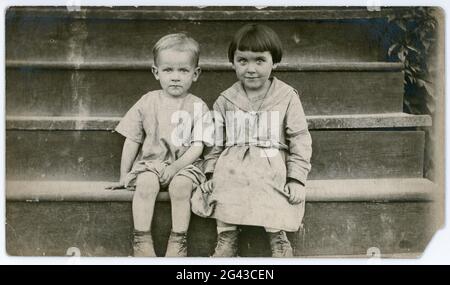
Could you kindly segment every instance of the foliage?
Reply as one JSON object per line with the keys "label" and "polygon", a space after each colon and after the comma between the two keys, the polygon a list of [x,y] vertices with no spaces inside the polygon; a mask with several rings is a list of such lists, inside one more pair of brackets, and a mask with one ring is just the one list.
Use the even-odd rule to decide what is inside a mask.
{"label": "foliage", "polygon": [[390,32],[391,45],[387,53],[392,60],[399,60],[404,64],[405,80],[405,93],[404,108],[406,112],[416,114],[433,114],[435,109],[435,91],[433,87],[433,79],[429,64],[430,59],[435,51],[436,43],[436,30],[437,22],[433,8],[427,7],[418,7],[401,11],[389,16],[388,21],[391,25]]}

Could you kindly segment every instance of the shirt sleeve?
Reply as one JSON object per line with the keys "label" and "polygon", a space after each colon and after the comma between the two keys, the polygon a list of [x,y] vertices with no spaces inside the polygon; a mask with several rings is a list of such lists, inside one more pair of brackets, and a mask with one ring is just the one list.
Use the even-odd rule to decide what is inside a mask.
{"label": "shirt sleeve", "polygon": [[287,169],[287,177],[297,180],[305,185],[309,171],[311,170],[311,166],[310,161],[312,153],[312,140],[309,132],[305,114],[298,94],[293,94],[290,101],[286,112],[285,123],[285,128],[286,140],[289,147],[289,151],[286,159]]}
{"label": "shirt sleeve", "polygon": [[115,129],[119,133],[125,137],[133,141],[141,144],[144,140],[145,134],[143,127],[143,114],[142,109],[145,96],[141,98],[141,99],[134,104],[122,119],[119,123]]}
{"label": "shirt sleeve", "polygon": [[226,138],[225,119],[225,114],[224,107],[221,100],[221,97],[219,97],[214,104],[213,108],[214,134],[214,142],[212,146],[207,148],[205,152],[203,167],[203,171],[205,174],[214,172],[215,166],[217,161],[224,149],[225,145]]}
{"label": "shirt sleeve", "polygon": [[203,142],[207,146],[212,146],[214,143],[214,126],[213,117],[209,109],[205,103],[202,103],[201,112],[194,112],[194,120],[192,134],[191,139],[191,143],[196,142]]}

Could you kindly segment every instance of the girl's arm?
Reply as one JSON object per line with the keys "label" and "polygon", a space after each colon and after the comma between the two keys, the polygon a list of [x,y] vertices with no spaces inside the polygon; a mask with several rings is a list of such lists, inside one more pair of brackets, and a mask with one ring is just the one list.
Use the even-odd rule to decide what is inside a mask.
{"label": "girl's arm", "polygon": [[312,145],[311,137],[307,125],[306,117],[298,95],[297,94],[293,94],[286,113],[285,129],[289,150],[286,161],[287,167],[287,182],[286,187],[289,194],[289,202],[292,204],[297,204],[305,201],[306,195],[306,182],[307,176],[311,168],[310,160],[312,152],[311,143]]}
{"label": "girl's arm", "polygon": [[225,112],[223,107],[222,98],[223,97],[219,97],[215,103],[213,107],[214,113],[214,145],[206,150],[206,154],[204,157],[203,170],[208,180],[211,178],[214,171],[215,165],[217,161],[224,149],[226,140]]}
{"label": "girl's arm", "polygon": [[288,180],[295,180],[306,186],[307,177],[311,167],[310,161],[312,153],[312,148],[311,146],[312,142],[310,133],[309,133],[305,114],[298,95],[294,93],[286,111],[285,126],[286,139],[288,143],[289,151],[286,161],[287,169],[287,176]]}
{"label": "girl's arm", "polygon": [[120,181],[117,183],[107,186],[106,189],[110,189],[111,190],[123,188],[125,187],[125,178],[129,171],[130,171],[135,160],[139,150],[140,144],[128,138],[126,138],[123,147],[121,159],[120,174]]}

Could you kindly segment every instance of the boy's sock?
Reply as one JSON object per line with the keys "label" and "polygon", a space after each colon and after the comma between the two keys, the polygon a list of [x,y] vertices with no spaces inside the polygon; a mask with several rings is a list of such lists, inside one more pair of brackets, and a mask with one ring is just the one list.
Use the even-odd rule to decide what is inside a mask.
{"label": "boy's sock", "polygon": [[237,226],[234,226],[220,227],[218,225],[217,230],[218,234],[219,234],[226,231],[232,231],[237,230]]}
{"label": "boy's sock", "polygon": [[150,231],[141,231],[135,230],[133,234],[133,256],[138,257],[156,257],[153,246],[153,242],[152,238],[151,233]]}
{"label": "boy's sock", "polygon": [[187,255],[187,232],[175,232],[171,231],[169,238],[165,256],[168,257],[186,257]]}

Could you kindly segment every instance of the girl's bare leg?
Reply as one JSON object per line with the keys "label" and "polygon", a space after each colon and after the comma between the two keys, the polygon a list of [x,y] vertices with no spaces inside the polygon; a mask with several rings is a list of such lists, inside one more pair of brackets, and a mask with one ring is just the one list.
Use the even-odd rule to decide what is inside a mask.
{"label": "girl's bare leg", "polygon": [[216,219],[218,235],[217,239],[217,243],[213,257],[232,257],[237,256],[238,248],[238,238],[239,232],[236,225],[226,223]]}

